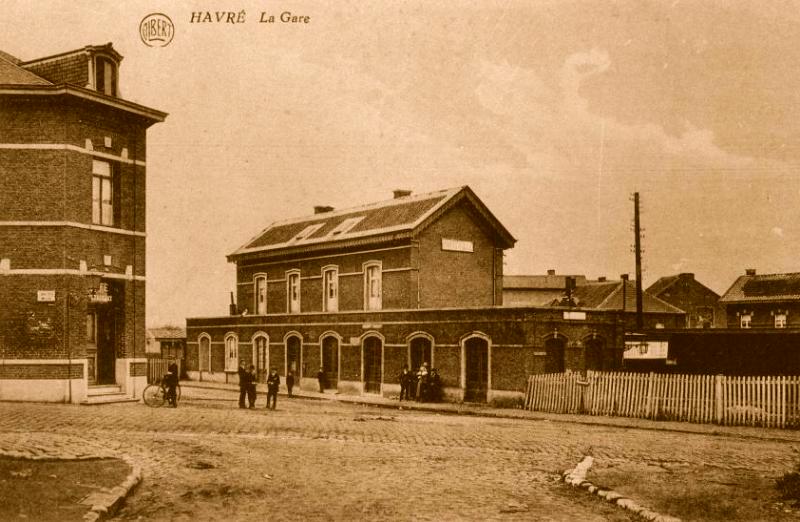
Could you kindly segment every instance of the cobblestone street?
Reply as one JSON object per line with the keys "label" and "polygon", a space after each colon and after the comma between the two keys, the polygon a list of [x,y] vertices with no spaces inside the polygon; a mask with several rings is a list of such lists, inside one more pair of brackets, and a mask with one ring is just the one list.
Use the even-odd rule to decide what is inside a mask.
{"label": "cobblestone street", "polygon": [[130,455],[142,465],[145,478],[117,517],[124,520],[257,519],[386,519],[451,520],[456,519],[629,520],[632,515],[556,481],[558,473],[577,464],[585,454],[603,462],[699,465],[732,469],[750,469],[774,475],[792,468],[792,441],[586,425],[548,420],[512,419],[449,415],[280,396],[277,411],[238,409],[231,392],[185,388],[179,409],[152,409],[140,404],[119,404],[93,407],[40,404],[0,403],[0,451],[6,454]]}

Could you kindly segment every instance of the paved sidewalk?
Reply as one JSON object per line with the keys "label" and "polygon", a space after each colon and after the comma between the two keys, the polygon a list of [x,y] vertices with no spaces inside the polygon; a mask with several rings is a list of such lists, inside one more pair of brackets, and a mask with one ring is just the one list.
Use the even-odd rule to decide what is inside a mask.
{"label": "paved sidewalk", "polygon": [[[714,435],[800,443],[800,430],[764,428],[736,426],[722,426],[714,424],[698,424],[685,422],[663,421],[620,417],[562,414],[556,414],[518,409],[496,408],[476,403],[422,403],[414,401],[403,401],[376,395],[346,395],[331,391],[324,393],[295,389],[292,395],[297,398],[317,400],[326,400],[388,408],[412,410],[450,414],[557,422],[591,425],[679,432],[697,434]],[[180,384],[182,388],[194,388],[231,392],[231,400],[236,400],[239,390],[237,384],[183,380]],[[258,384],[257,388],[258,396],[263,397],[266,393],[266,384]],[[280,394],[286,398],[285,393]]]}

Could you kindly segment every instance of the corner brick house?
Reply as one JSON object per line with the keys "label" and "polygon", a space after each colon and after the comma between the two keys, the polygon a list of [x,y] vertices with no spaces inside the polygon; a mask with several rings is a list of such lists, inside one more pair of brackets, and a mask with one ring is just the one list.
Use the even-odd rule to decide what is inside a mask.
{"label": "corner brick house", "polygon": [[78,403],[136,396],[146,383],[145,334],[145,200],[146,129],[165,118],[167,114],[120,98],[119,66],[122,58],[110,45],[91,46],[25,62],[0,51],[0,400],[60,401]]}
{"label": "corner brick house", "polygon": [[227,257],[237,266],[236,299],[229,316],[187,319],[187,372],[192,379],[235,382],[238,360],[253,361],[262,379],[271,366],[284,376],[291,370],[302,388],[316,390],[316,374],[322,367],[329,387],[342,393],[391,395],[399,392],[398,376],[404,364],[416,369],[424,362],[440,370],[446,397],[451,400],[484,401],[522,396],[529,374],[618,368],[621,364],[627,323],[622,310],[545,307],[503,307],[503,251],[514,246],[515,240],[468,186],[424,194],[396,191],[393,199],[344,210],[316,206],[314,215],[274,223]]}

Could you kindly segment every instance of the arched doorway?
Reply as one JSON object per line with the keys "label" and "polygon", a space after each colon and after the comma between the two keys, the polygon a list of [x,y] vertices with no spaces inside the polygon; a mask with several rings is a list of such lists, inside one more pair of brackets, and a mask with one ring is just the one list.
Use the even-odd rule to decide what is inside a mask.
{"label": "arched doorway", "polygon": [[421,367],[423,363],[427,363],[429,369],[432,368],[432,343],[430,339],[426,337],[421,336],[412,338],[409,344],[410,371],[415,372]]}
{"label": "arched doorway", "polygon": [[381,388],[383,359],[382,355],[382,342],[380,338],[375,336],[371,336],[364,339],[362,345],[364,393],[381,393]]}
{"label": "arched doorway", "polygon": [[256,369],[258,382],[265,383],[269,369],[268,337],[264,334],[258,334],[253,338],[254,362]]}
{"label": "arched doorway", "polygon": [[203,372],[210,372],[211,347],[210,338],[207,334],[202,334],[199,339],[198,358],[198,365],[199,377],[202,382]]}
{"label": "arched doorway", "polygon": [[463,342],[465,373],[465,377],[464,402],[486,402],[489,380],[489,345],[488,340],[482,337],[470,337]]}
{"label": "arched doorway", "polygon": [[292,335],[286,338],[286,376],[291,371],[295,379],[295,383],[298,383],[301,377],[300,373],[301,363],[301,349],[302,341],[300,337],[295,335]]}
{"label": "arched doorway", "polygon": [[335,389],[338,387],[339,359],[339,342],[336,337],[329,335],[322,340],[322,352],[321,356],[323,372],[325,376],[325,384],[327,389]]}
{"label": "arched doorway", "polygon": [[563,373],[565,368],[564,362],[565,348],[566,342],[564,338],[560,336],[548,338],[545,342],[546,359],[545,362],[545,373]]}
{"label": "arched doorway", "polygon": [[584,357],[585,361],[585,367],[587,371],[599,371],[603,369],[603,352],[605,348],[605,341],[600,338],[593,338],[588,340],[584,343],[585,347]]}

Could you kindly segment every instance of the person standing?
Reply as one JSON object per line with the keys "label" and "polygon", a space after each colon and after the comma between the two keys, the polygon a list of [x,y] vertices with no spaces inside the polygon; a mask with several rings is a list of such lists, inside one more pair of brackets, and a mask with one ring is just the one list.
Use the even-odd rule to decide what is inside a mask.
{"label": "person standing", "polygon": [[405,398],[407,401],[410,397],[409,393],[409,389],[411,382],[411,376],[409,370],[408,365],[404,365],[404,366],[399,377],[400,387],[400,396],[399,400],[401,401]]}
{"label": "person standing", "polygon": [[286,383],[288,395],[288,397],[292,398],[292,391],[294,384],[294,376],[292,370],[288,370],[286,377]]}
{"label": "person standing", "polygon": [[419,369],[417,373],[417,389],[416,391],[417,401],[421,402],[425,402],[425,396],[427,391],[428,377],[428,367],[427,362],[423,362]]}
{"label": "person standing", "polygon": [[324,393],[325,385],[325,374],[323,368],[320,368],[317,374],[317,376],[319,387],[319,391],[320,393]]}
{"label": "person standing", "polygon": [[179,379],[178,376],[178,368],[177,363],[173,362],[168,365],[168,372],[165,376],[166,396],[169,405],[174,408],[177,407],[177,387]]}
{"label": "person standing", "polygon": [[277,398],[278,391],[280,383],[280,378],[275,368],[271,368],[267,381],[267,401],[266,408],[270,410],[270,400],[272,401],[272,405],[271,409],[275,410],[276,406]]}
{"label": "person standing", "polygon": [[249,388],[248,377],[248,373],[245,364],[245,360],[241,360],[237,371],[238,375],[239,383],[239,408],[245,409],[245,400],[248,388]]}
{"label": "person standing", "polygon": [[248,381],[247,396],[250,409],[254,409],[257,395],[256,394],[257,390],[256,389],[257,377],[256,373],[255,366],[251,364],[248,369],[247,376]]}

